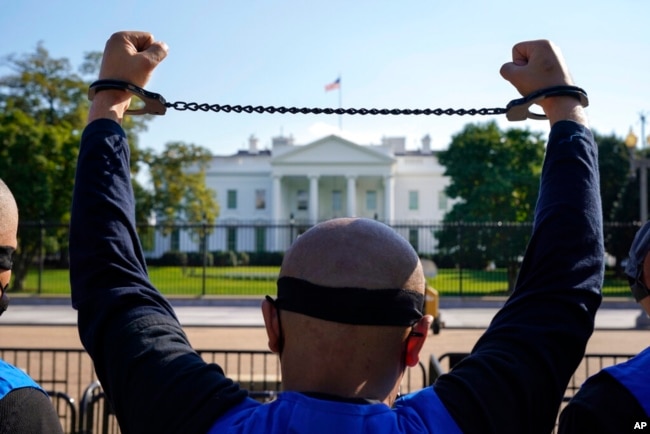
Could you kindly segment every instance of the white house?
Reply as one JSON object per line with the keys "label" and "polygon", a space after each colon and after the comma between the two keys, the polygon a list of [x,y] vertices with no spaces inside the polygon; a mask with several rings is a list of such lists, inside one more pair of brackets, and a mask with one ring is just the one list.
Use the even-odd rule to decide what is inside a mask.
{"label": "white house", "polygon": [[[407,150],[405,137],[383,138],[381,145],[361,145],[332,134],[314,142],[302,145],[294,144],[291,137],[274,137],[271,149],[258,150],[258,140],[251,135],[248,149],[229,156],[214,156],[206,174],[206,184],[216,192],[220,210],[217,229],[208,239],[208,250],[261,251],[283,251],[297,235],[316,222],[338,217],[351,216],[373,218],[392,225],[416,246],[429,246],[424,249],[430,252],[435,244],[431,230],[417,226],[441,221],[451,205],[443,191],[450,182],[432,149],[429,135],[423,137],[419,150]],[[169,248],[169,243],[157,243],[156,250]],[[402,223],[410,226],[401,228]]]}

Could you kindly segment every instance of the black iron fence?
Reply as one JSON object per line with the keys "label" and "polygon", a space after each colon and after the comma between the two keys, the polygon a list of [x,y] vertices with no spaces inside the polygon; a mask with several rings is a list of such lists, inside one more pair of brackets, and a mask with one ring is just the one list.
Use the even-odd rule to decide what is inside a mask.
{"label": "black iron fence", "polygon": [[[306,224],[278,224],[233,222],[215,225],[191,224],[168,226],[140,226],[138,230],[145,250],[151,279],[158,289],[166,295],[198,296],[213,295],[262,295],[275,293],[275,282],[284,252],[293,240],[310,227]],[[413,245],[423,259],[433,261],[438,268],[429,276],[429,283],[443,296],[506,295],[512,290],[531,229],[531,223],[477,223],[457,222],[424,224],[399,223],[391,226]],[[67,247],[67,226],[42,223],[21,223],[19,234],[21,248],[18,266],[27,266],[27,272],[21,282],[12,282],[12,289],[35,294],[69,294]],[[607,223],[605,227],[606,248],[608,252],[604,295],[629,296],[628,284],[621,271],[629,247],[639,223]]]}

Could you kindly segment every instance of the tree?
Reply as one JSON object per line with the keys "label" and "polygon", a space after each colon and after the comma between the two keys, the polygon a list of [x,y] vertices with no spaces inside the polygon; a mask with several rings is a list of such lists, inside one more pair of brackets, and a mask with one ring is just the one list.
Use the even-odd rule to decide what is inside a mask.
{"label": "tree", "polygon": [[[73,71],[69,60],[65,58],[56,59],[51,57],[43,44],[39,42],[34,53],[19,55],[12,54],[3,58],[3,64],[13,72],[0,78],[0,176],[12,190],[16,198],[20,215],[19,243],[17,251],[14,255],[13,282],[12,290],[21,290],[29,267],[46,247],[49,254],[56,254],[65,261],[67,254],[67,228],[80,135],[85,125],[88,107],[87,95],[88,81]],[[137,132],[144,128],[147,117],[132,117],[124,121],[134,156],[132,170],[136,172],[138,168]],[[97,73],[99,53],[88,53],[81,69],[82,74]],[[42,222],[47,223],[47,230],[35,230]]]}
{"label": "tree", "polygon": [[[491,259],[504,265],[508,268],[509,290],[513,287],[519,265],[518,260],[523,253],[528,240],[530,226],[516,224],[532,221],[538,190],[545,143],[540,133],[519,129],[500,130],[494,121],[486,124],[467,124],[459,134],[454,136],[448,149],[439,154],[439,162],[445,166],[445,175],[452,179],[446,190],[448,197],[459,200],[445,217],[445,227],[436,234],[442,254],[454,255],[466,266],[483,269]],[[478,222],[491,224],[473,225]]]}
{"label": "tree", "polygon": [[44,245],[50,246],[51,251],[60,252],[67,249],[67,229],[65,225],[49,227],[47,231],[38,231],[35,222],[68,222],[69,218],[74,168],[77,152],[78,137],[63,125],[50,125],[42,123],[20,111],[0,114],[0,172],[2,177],[12,190],[19,208],[21,227],[19,231],[19,247],[14,257],[14,279],[12,289],[19,290],[23,288],[23,284],[29,265],[39,256]]}
{"label": "tree", "polygon": [[[68,59],[53,59],[40,43],[34,53],[22,56],[8,55],[3,61],[14,73],[0,78],[0,175],[14,192],[19,209],[21,224],[18,249],[14,256],[14,279],[12,289],[22,290],[28,267],[40,253],[44,245],[57,252],[67,251],[67,240],[65,224],[69,219],[69,215],[76,158],[80,134],[84,124],[87,107],[85,92],[86,85],[80,77],[72,73]],[[38,222],[50,222],[63,223],[62,227],[49,227],[47,231],[37,231],[29,228]]]}
{"label": "tree", "polygon": [[85,92],[87,85],[78,75],[73,74],[69,60],[65,58],[59,59],[51,58],[41,42],[36,47],[35,53],[19,56],[13,54],[5,57],[4,62],[15,73],[0,78],[0,108],[5,112],[19,111],[30,115],[38,123],[53,125],[61,125],[66,124],[72,127],[79,127],[83,125],[84,114],[87,107]]}
{"label": "tree", "polygon": [[219,207],[216,201],[216,193],[207,187],[205,180],[206,171],[212,157],[209,150],[193,144],[188,144],[181,142],[171,142],[166,144],[165,149],[161,154],[157,155],[151,150],[143,152],[143,161],[148,165],[153,185],[152,208],[155,212],[157,217],[161,217],[165,233],[169,233],[178,222],[198,224],[190,233],[198,237],[203,242],[219,214]]}
{"label": "tree", "polygon": [[639,178],[640,176],[639,169],[631,170],[630,161],[631,157],[642,159],[650,157],[648,149],[638,150],[628,150],[623,139],[614,135],[604,136],[595,133],[594,135],[599,147],[600,186],[601,190],[604,220],[609,223],[605,227],[605,247],[607,252],[616,259],[616,271],[622,276],[621,264],[628,256],[629,247],[639,226],[632,222],[639,222],[640,216],[639,206],[640,198]]}
{"label": "tree", "polygon": [[[621,216],[621,209],[629,205],[623,202],[625,191],[628,187],[630,182],[630,154],[623,140],[614,135],[604,136],[594,132],[594,137],[598,146],[598,157],[600,176],[600,186],[603,211],[603,216],[605,221],[617,221],[617,216]],[[628,215],[624,221],[634,221],[635,219],[633,215]]]}

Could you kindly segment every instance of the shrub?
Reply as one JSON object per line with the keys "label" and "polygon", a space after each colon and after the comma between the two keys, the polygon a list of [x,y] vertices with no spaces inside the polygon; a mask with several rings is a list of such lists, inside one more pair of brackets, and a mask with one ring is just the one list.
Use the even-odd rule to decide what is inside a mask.
{"label": "shrub", "polygon": [[238,252],[236,253],[237,259],[237,265],[243,266],[250,265],[250,258],[248,253],[246,252]]}
{"label": "shrub", "polygon": [[186,253],[178,251],[166,251],[160,258],[156,260],[150,260],[151,265],[170,266],[184,266],[188,265],[188,257]]}
{"label": "shrub", "polygon": [[188,252],[187,255],[187,265],[192,266],[203,266],[205,261],[205,266],[214,266],[214,258],[212,253],[208,252],[205,258],[203,252]]}
{"label": "shrub", "polygon": [[210,253],[214,256],[213,264],[217,266],[235,266],[238,264],[237,257],[236,253],[232,251],[215,251]]}
{"label": "shrub", "polygon": [[283,260],[284,252],[248,252],[249,260],[249,265],[262,266],[280,266]]}

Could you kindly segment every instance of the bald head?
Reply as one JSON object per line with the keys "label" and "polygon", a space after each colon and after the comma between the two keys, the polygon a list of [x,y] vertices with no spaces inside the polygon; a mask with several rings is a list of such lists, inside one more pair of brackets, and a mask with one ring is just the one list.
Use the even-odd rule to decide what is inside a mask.
{"label": "bald head", "polygon": [[300,236],[286,253],[281,267],[280,276],[285,276],[299,278],[319,285],[331,287],[355,287],[371,289],[398,288],[414,290],[423,294],[425,285],[425,281],[418,255],[409,243],[391,228],[384,224],[371,219],[351,218],[341,218],[326,221],[315,226]]}
{"label": "bald head", "polygon": [[0,178],[0,245],[3,245],[15,247],[18,223],[18,211],[15,199],[7,185]]}
{"label": "bald head", "polygon": [[[313,391],[348,397],[361,397],[380,400],[391,405],[395,398],[405,367],[416,365],[432,318],[420,312],[425,285],[425,279],[419,257],[410,244],[390,227],[371,219],[339,218],[318,224],[300,236],[285,254],[278,283],[278,300],[273,304],[266,300],[262,307],[271,350],[281,354],[283,383],[285,390]],[[416,331],[420,337],[410,339],[411,331]]]}

